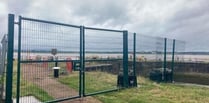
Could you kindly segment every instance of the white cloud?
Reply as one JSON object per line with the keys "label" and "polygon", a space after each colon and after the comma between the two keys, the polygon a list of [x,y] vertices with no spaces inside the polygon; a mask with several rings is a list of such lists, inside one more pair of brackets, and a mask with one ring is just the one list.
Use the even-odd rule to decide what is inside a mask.
{"label": "white cloud", "polygon": [[8,12],[6,4],[4,2],[0,2],[0,7],[1,13],[0,11],[0,16],[7,14],[7,10]]}
{"label": "white cloud", "polygon": [[[42,19],[73,24],[90,26],[107,28],[120,29],[125,29],[130,31],[148,35],[161,36],[165,36],[170,38],[174,38],[181,39],[187,41],[189,45],[197,45],[192,48],[188,48],[188,50],[205,50],[209,51],[207,47],[206,41],[209,41],[209,37],[207,36],[209,32],[209,5],[206,0],[159,0],[155,1],[151,0],[114,0],[87,0],[83,1],[75,0],[60,0],[58,1],[40,0],[4,0],[0,4],[0,19],[4,22],[0,22],[0,30],[1,35],[6,32],[7,18],[7,13],[13,13],[27,17],[30,17]],[[198,38],[201,41],[192,42]],[[198,45],[206,45],[200,47]]]}

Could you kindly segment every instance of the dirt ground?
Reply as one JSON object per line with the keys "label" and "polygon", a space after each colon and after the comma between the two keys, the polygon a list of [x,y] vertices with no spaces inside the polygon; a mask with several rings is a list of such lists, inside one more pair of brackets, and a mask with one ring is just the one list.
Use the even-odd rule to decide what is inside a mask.
{"label": "dirt ground", "polygon": [[[75,96],[79,95],[77,94],[79,93],[75,90],[63,84],[62,84],[55,79],[52,75],[53,71],[50,69],[43,66],[39,64],[24,64],[22,67],[22,73],[23,79],[30,82],[35,84],[45,91],[51,96],[56,99],[65,98]],[[60,102],[61,103],[101,103],[100,101],[92,97],[84,97],[86,98],[73,99],[75,100]]]}

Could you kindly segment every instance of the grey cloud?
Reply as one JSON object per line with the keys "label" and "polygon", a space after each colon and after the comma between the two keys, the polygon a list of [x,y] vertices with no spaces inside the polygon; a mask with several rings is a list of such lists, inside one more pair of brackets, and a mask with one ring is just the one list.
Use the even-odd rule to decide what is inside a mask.
{"label": "grey cloud", "polygon": [[3,17],[0,17],[1,22],[0,25],[0,40],[1,42],[1,38],[2,38],[5,33],[6,35],[7,29],[7,17],[5,16],[1,16]]}
{"label": "grey cloud", "polygon": [[207,45],[206,44],[209,38],[209,10],[209,5],[206,0],[201,0],[199,1],[194,1],[184,7],[176,12],[170,19],[167,23],[167,28],[166,32],[167,32],[174,35],[166,35],[169,37],[171,36],[175,38],[183,40],[187,42],[186,50],[189,51],[207,51],[209,50],[209,46]]}
{"label": "grey cloud", "polygon": [[[209,40],[209,5],[207,0],[176,0],[172,1],[162,0],[155,1],[151,0],[130,0],[132,1],[124,0],[88,0],[82,1],[76,0],[64,0],[49,2],[46,0],[8,0],[10,1],[5,1],[8,7],[8,13],[14,13],[18,15],[28,16],[33,18],[37,17],[41,19],[45,19],[54,21],[80,25],[92,26],[99,27],[119,29],[126,29],[132,32],[136,32],[141,34],[159,36],[165,36],[169,38],[175,38],[187,41],[187,50],[202,50],[209,51],[209,48],[207,43]],[[3,22],[0,23],[0,30],[1,35],[6,32],[7,24],[7,15],[5,15],[0,17]]]}
{"label": "grey cloud", "polygon": [[118,1],[106,0],[96,1],[98,0],[88,0],[85,2],[72,2],[72,14],[81,17],[85,17],[87,21],[88,20],[92,22],[92,24],[103,24],[108,23],[110,25],[121,25],[125,24],[129,22],[129,18],[130,18],[128,14],[128,7],[125,6],[126,4],[125,0]]}
{"label": "grey cloud", "polygon": [[8,8],[10,13],[14,13],[19,15],[22,14],[26,14],[30,9],[30,7],[33,2],[32,0],[8,0],[8,4],[7,2]]}
{"label": "grey cloud", "polygon": [[191,26],[193,24],[207,22],[208,20],[207,21],[209,14],[209,5],[206,0],[199,0],[202,2],[197,2],[195,6],[194,4],[194,7],[184,7],[175,13],[168,23],[171,23],[169,30],[174,30],[178,28],[181,28],[183,26],[189,26],[186,24],[189,24]]}
{"label": "grey cloud", "polygon": [[0,38],[2,38],[4,34],[8,33],[7,32],[7,26],[8,16],[7,14],[11,13],[17,14],[18,15],[25,14],[30,10],[30,6],[32,2],[31,0],[3,0],[2,3],[6,5],[4,6],[6,6],[8,11],[6,11],[4,12],[8,13],[0,16],[1,23],[0,21]]}
{"label": "grey cloud", "polygon": [[[139,15],[139,21],[143,21],[144,22],[134,23],[133,23],[129,25],[129,29],[135,32],[142,33],[140,34],[159,36],[163,37],[174,38],[186,41],[187,43],[186,50],[189,51],[209,51],[209,46],[206,44],[209,39],[209,10],[209,5],[206,0],[191,0],[189,1],[185,0],[181,2],[177,0],[175,2],[171,2],[173,3],[177,2],[175,6],[174,4],[172,9],[171,6],[169,2],[165,3],[168,5],[161,5],[161,3],[154,3],[149,2],[149,4],[144,4],[148,5],[148,9],[149,10],[144,13],[139,13],[144,11],[142,10],[147,10],[145,6],[142,8],[138,9],[139,14],[137,14],[142,16],[142,19]],[[169,12],[163,12],[167,10],[164,9],[169,9]],[[155,9],[159,9],[160,8],[162,9],[155,11]],[[153,7],[152,6],[152,5],[158,5]],[[148,16],[146,14],[149,12]]]}
{"label": "grey cloud", "polygon": [[[172,19],[174,20],[172,21],[179,21],[188,20],[196,18],[198,18],[205,15],[206,14],[208,14],[209,10],[208,12],[209,8],[209,4],[208,3],[207,4],[208,0],[199,0],[197,1],[190,1],[192,2],[191,4],[192,6],[188,6],[182,7],[182,9],[176,12],[176,13]],[[189,3],[188,5],[190,5]],[[193,5],[192,4],[193,2]]]}

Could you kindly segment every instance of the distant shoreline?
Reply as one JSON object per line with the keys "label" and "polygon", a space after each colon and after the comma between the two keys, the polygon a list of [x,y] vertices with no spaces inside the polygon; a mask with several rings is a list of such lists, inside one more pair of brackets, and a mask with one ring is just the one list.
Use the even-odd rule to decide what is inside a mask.
{"label": "distant shoreline", "polygon": [[[175,54],[191,55],[209,55],[209,52],[181,52],[175,51]],[[98,54],[123,54],[122,50],[121,52],[110,51],[106,52],[94,51],[87,51],[84,53],[88,53],[95,54],[93,53]],[[162,51],[150,51],[146,52],[136,52],[136,54],[161,54],[165,52]],[[26,52],[35,53],[51,53],[51,51],[36,51],[32,50],[30,51],[22,51],[22,53],[28,53]],[[75,51],[58,51],[58,53],[79,53],[81,52]],[[167,51],[167,54],[172,54],[172,52],[171,51]],[[131,51],[127,52],[130,54],[133,54],[133,52]],[[16,52],[17,54],[17,50],[13,50]]]}

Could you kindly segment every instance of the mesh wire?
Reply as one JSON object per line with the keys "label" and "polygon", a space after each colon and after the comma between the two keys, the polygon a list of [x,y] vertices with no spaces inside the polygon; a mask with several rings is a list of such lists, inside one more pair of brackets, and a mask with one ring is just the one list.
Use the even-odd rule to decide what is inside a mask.
{"label": "mesh wire", "polygon": [[161,68],[163,67],[163,63],[164,45],[164,38],[156,37],[147,36],[147,35],[136,34],[136,57],[137,61],[136,66],[136,73],[139,75],[147,77],[153,69]]}
{"label": "mesh wire", "polygon": [[172,68],[172,59],[173,45],[173,39],[168,39],[167,37],[166,51],[166,60],[167,64],[166,62],[166,67],[170,72]]}
{"label": "mesh wire", "polygon": [[[117,59],[122,59],[123,51],[123,34],[122,32],[118,32],[106,31],[89,29],[85,29],[85,78],[85,92],[86,94],[103,91],[117,88],[117,75],[121,72],[122,74],[122,60],[114,60]],[[102,60],[100,61],[97,60]]]}
{"label": "mesh wire", "polygon": [[[20,84],[20,97],[27,96],[26,98],[28,103],[33,102],[28,96],[33,96],[43,102],[56,99],[66,98],[74,96],[78,96],[78,92],[75,90],[79,88],[79,75],[78,71],[71,71],[72,67],[72,62],[58,62],[58,67],[60,67],[59,72],[59,78],[54,78],[54,71],[52,68],[56,66],[54,62],[45,62],[43,61],[58,60],[79,60],[80,42],[80,28],[76,28],[62,25],[58,25],[47,23],[28,20],[23,19],[21,29],[21,61],[30,61],[27,63],[22,63],[20,68],[21,72],[20,77],[21,77]],[[57,49],[57,55],[52,55],[52,49]],[[17,70],[16,68],[14,71],[14,81],[16,81]],[[13,95],[15,97],[16,93],[15,89]],[[13,87],[16,88],[16,82],[15,82]],[[32,61],[41,61],[39,62],[30,62]],[[73,87],[75,89],[69,89]],[[17,48],[17,45],[14,46]],[[20,101],[20,103],[24,101]],[[17,51],[17,49],[14,50]]]}
{"label": "mesh wire", "polygon": [[176,41],[176,47],[175,58],[174,81],[179,82],[190,83],[201,84],[208,85],[209,83],[208,81],[209,77],[208,72],[209,74],[208,66],[208,62],[207,55],[195,54],[191,52],[192,53],[186,52],[185,51],[185,42],[181,41]]}
{"label": "mesh wire", "polygon": [[[78,96],[79,80],[79,72],[70,70],[74,68],[72,62],[59,62],[57,66],[61,67],[60,72],[60,77],[55,79],[53,75],[54,71],[52,68],[56,66],[54,62],[45,62],[43,61],[56,60],[80,60],[80,28],[61,25],[30,20],[24,20],[23,18],[21,29],[21,64],[20,96],[33,96],[43,102],[56,99],[69,98],[67,97]],[[84,80],[85,92],[86,94],[108,90],[117,88],[117,76],[123,73],[123,32],[110,31],[86,28],[85,29],[85,76]],[[174,81],[181,82],[203,84],[209,84],[208,80],[209,78],[208,61],[206,55],[185,54],[185,42],[177,40],[175,42],[175,49]],[[148,77],[150,73],[154,69],[163,69],[164,53],[164,38],[147,36],[147,35],[136,34],[136,74],[141,76]],[[134,37],[133,33],[129,33],[128,38],[128,43],[129,75],[133,75],[133,63]],[[171,69],[172,67],[172,63],[173,39],[167,39],[166,56],[167,63],[166,68]],[[17,65],[17,58],[18,42],[16,39],[14,45],[15,51],[14,55],[15,59],[14,64]],[[17,82],[14,82],[13,85],[13,97],[15,98],[17,94],[16,89]],[[17,67],[15,67],[13,76],[14,76],[13,80],[17,81]],[[56,49],[57,53],[55,57],[51,52],[53,48]],[[28,98],[27,103],[32,101]],[[16,34],[14,38],[19,38]]]}
{"label": "mesh wire", "polygon": [[134,53],[134,33],[129,32],[128,35],[128,59],[129,61],[128,66],[129,72],[129,76],[134,76],[134,69],[133,65]]}

